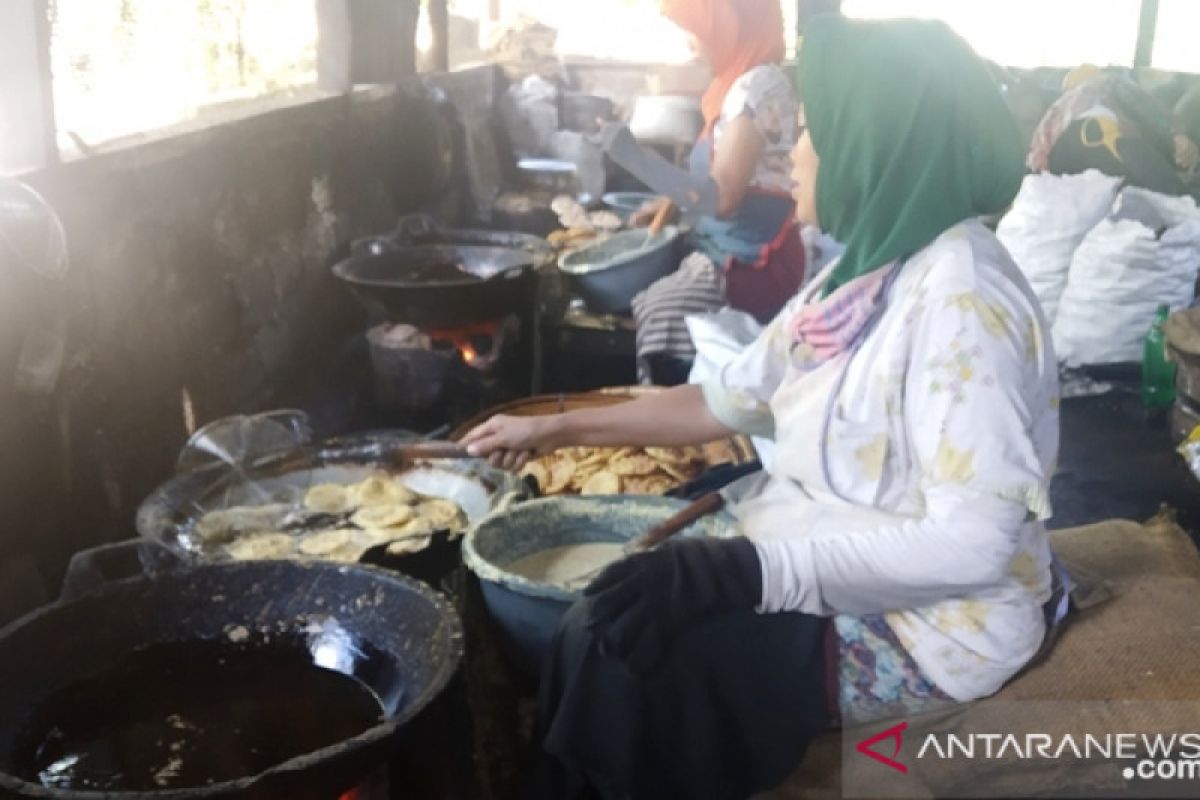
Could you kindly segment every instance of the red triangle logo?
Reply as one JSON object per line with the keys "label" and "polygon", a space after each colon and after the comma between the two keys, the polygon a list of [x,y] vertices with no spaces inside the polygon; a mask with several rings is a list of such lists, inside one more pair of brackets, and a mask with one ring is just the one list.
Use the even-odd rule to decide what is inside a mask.
{"label": "red triangle logo", "polygon": [[[896,759],[900,753],[903,741],[903,733],[909,728],[909,723],[903,722],[891,728],[860,742],[856,746],[856,751],[890,768],[903,773],[908,773],[908,767]],[[889,740],[894,742],[893,752],[888,756],[874,750],[873,746]]]}

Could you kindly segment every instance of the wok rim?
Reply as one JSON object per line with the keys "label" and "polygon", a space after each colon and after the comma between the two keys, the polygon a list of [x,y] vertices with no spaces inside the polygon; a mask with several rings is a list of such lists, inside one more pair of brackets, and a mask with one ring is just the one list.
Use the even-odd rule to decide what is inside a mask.
{"label": "wok rim", "polygon": [[[518,279],[536,267],[537,255],[533,252],[511,248],[470,245],[419,245],[411,247],[398,248],[381,253],[352,255],[331,267],[334,276],[353,287],[375,289],[413,291],[444,289],[462,290],[489,287],[498,282]],[[446,252],[451,250],[468,254],[476,254],[498,252],[512,254],[516,263],[502,269],[490,277],[459,280],[408,281],[399,279],[380,279],[364,277],[355,273],[352,268],[357,264],[375,259],[415,254],[421,255]]]}
{"label": "wok rim", "polygon": [[[188,547],[178,539],[182,523],[177,517],[178,510],[172,500],[174,492],[185,493],[192,502],[201,501],[222,481],[237,479],[221,465],[208,465],[192,472],[177,473],[160,483],[139,503],[135,516],[137,538],[164,545],[183,560],[200,564],[238,562]],[[297,470],[287,469],[288,463],[300,459],[312,459],[297,468],[302,470],[320,466],[345,465],[386,468],[382,461],[393,448],[422,441],[422,437],[406,430],[384,430],[318,440],[292,448],[259,456],[249,465],[248,473],[255,477],[278,477]],[[479,459],[416,460],[403,471],[424,468],[446,472],[476,483],[487,495],[492,505],[487,514],[507,495],[519,495],[525,490],[522,484],[512,473],[492,468]],[[207,489],[197,494],[182,489],[190,480],[207,478]],[[161,521],[157,516],[163,508],[171,508],[171,519]],[[469,475],[469,469],[482,469],[485,475]]]}
{"label": "wok rim", "polygon": [[644,238],[647,234],[641,230],[627,231],[605,240],[565,254],[560,258],[558,266],[561,272],[572,277],[585,277],[605,274],[628,266],[642,260],[657,256],[676,242],[682,233],[677,226],[665,226],[660,234],[661,238],[657,243],[650,246],[630,250],[624,253],[603,261],[584,261],[588,256],[589,251],[609,245],[616,239],[628,239],[632,241],[639,236]]}
{"label": "wok rim", "polygon": [[[453,604],[443,595],[421,581],[387,570],[363,564],[339,565],[329,563],[297,562],[284,559],[252,562],[256,564],[286,563],[299,569],[362,573],[375,579],[397,582],[414,591],[439,612],[441,621],[434,635],[442,637],[443,658],[427,687],[404,712],[371,727],[354,737],[289,759],[253,775],[200,787],[145,791],[131,790],[73,790],[53,789],[0,770],[0,789],[16,792],[28,797],[42,797],[54,800],[112,800],[121,796],[139,800],[187,800],[227,795],[251,790],[274,777],[308,771],[335,757],[384,743],[431,704],[445,689],[460,668],[465,650],[463,626]],[[96,591],[71,600],[60,599],[39,608],[0,629],[0,642],[5,641],[22,628],[36,624],[46,617],[84,603],[97,601],[127,585],[167,578],[174,574],[213,570],[222,571],[245,566],[247,562],[188,564],[176,569],[112,581]]]}
{"label": "wok rim", "polygon": [[[653,512],[659,523],[688,506],[688,501],[662,496],[634,495],[558,495],[533,499],[509,508],[495,510],[470,527],[463,541],[463,563],[480,581],[491,583],[532,598],[553,600],[570,604],[581,596],[582,588],[570,591],[553,584],[531,580],[511,572],[508,568],[485,557],[479,552],[476,545],[481,535],[488,533],[493,526],[512,523],[514,517],[535,513],[540,508],[556,509],[560,515],[588,517],[589,513],[587,506],[608,505],[625,507],[631,502]],[[705,530],[705,535],[724,538],[740,535],[735,517],[727,510],[722,510],[688,526]],[[680,536],[690,535],[681,531]]]}

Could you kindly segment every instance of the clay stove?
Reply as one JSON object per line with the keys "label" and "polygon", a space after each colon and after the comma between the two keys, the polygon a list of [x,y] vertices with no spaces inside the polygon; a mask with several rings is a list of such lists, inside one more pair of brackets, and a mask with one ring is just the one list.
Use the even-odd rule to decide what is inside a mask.
{"label": "clay stove", "polygon": [[533,365],[523,341],[523,325],[515,314],[506,319],[425,330],[408,324],[386,324],[375,326],[368,334],[376,400],[382,410],[407,415],[425,423],[425,427],[449,424],[488,407],[529,392],[532,380]]}

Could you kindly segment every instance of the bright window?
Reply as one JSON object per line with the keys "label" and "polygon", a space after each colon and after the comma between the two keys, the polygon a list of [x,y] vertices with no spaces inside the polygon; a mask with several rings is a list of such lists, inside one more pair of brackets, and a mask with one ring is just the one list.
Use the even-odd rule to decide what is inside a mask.
{"label": "bright window", "polygon": [[1197,45],[1197,32],[1200,28],[1200,3],[1195,0],[1160,0],[1158,20],[1152,62],[1155,67],[1166,70],[1188,72],[1200,72],[1200,49]]}
{"label": "bright window", "polygon": [[[1133,65],[1142,0],[844,0],[843,9],[848,16],[864,18],[886,18],[908,16],[942,19],[959,32],[981,55],[1005,66],[1026,67],[1051,66],[1067,67],[1089,62],[1104,65]],[[1200,6],[1195,0],[1180,0],[1179,5]],[[1195,31],[1194,24],[1190,30],[1179,30],[1180,37]],[[1164,35],[1160,24],[1159,35]]]}
{"label": "bright window", "polygon": [[160,128],[197,117],[205,108],[230,101],[245,100],[316,82],[316,0],[51,0],[51,59],[60,147],[74,147],[73,134],[89,145],[129,134]]}

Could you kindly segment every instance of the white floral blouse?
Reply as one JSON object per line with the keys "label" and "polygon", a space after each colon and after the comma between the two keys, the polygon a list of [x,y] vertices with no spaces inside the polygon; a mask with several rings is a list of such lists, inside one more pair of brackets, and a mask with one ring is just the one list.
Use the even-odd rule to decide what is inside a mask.
{"label": "white floral blouse", "polygon": [[839,631],[850,630],[852,621],[882,614],[896,639],[932,684],[954,700],[967,701],[994,693],[1037,652],[1046,630],[1042,609],[1050,594],[1050,552],[1043,522],[1050,514],[1048,487],[1057,456],[1059,391],[1055,358],[1042,312],[1024,277],[992,233],[976,221],[956,226],[906,262],[888,290],[885,310],[857,349],[807,372],[796,368],[786,324],[799,306],[815,297],[823,278],[792,301],[752,346],[703,389],[710,408],[727,426],[754,435],[772,434],[778,445],[769,475],[746,487],[734,512],[759,551],[764,573],[763,612],[798,611],[839,618]]}
{"label": "white floral blouse", "polygon": [[741,116],[749,115],[764,138],[765,146],[757,171],[751,182],[754,187],[787,193],[792,189],[791,168],[791,152],[797,141],[797,122],[798,106],[790,83],[785,72],[776,65],[763,65],[748,71],[735,82],[726,96],[721,115],[714,127],[713,138],[714,146],[719,149],[724,130],[729,123]]}

